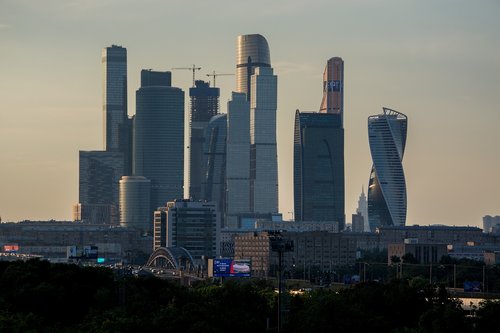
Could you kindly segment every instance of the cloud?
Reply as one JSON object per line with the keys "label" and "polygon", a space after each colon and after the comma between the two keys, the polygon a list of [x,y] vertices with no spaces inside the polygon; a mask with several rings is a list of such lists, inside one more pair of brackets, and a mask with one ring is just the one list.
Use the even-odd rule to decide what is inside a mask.
{"label": "cloud", "polygon": [[6,29],[10,28],[10,25],[9,24],[1,23],[0,24],[0,29]]}

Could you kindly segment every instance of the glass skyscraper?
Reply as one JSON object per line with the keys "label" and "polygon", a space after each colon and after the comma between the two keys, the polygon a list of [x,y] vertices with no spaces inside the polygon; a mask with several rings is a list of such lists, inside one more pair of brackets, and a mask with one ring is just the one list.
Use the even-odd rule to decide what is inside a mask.
{"label": "glass skyscraper", "polygon": [[294,209],[296,221],[325,221],[338,222],[339,230],[343,230],[345,226],[344,201],[344,162],[343,149],[344,131],[341,125],[341,119],[337,114],[327,113],[300,112],[297,109],[295,119],[294,144]]}
{"label": "glass skyscraper", "polygon": [[340,57],[333,57],[328,60],[323,75],[323,96],[320,107],[319,113],[306,113],[297,111],[295,119],[294,148],[294,212],[296,221],[327,221],[338,222],[340,231],[345,228],[345,186],[343,108],[344,64]]}
{"label": "glass skyscraper", "polygon": [[120,46],[113,45],[103,49],[102,53],[103,75],[103,105],[104,137],[104,149],[108,151],[123,151],[120,146],[120,131],[126,132],[126,129],[120,128],[127,125],[128,116],[127,118],[127,49]]}
{"label": "glass skyscraper", "polygon": [[405,147],[407,134],[407,116],[399,112],[384,107],[382,114],[371,116],[368,119],[368,129],[370,149],[373,163],[369,181],[368,196],[368,216],[370,228],[373,233],[377,227],[384,226],[404,226],[406,221],[407,203],[406,186],[404,173],[402,163]]}
{"label": "glass skyscraper", "polygon": [[135,176],[144,176],[151,181],[151,219],[155,208],[164,206],[167,202],[183,197],[184,169],[184,92],[179,88],[171,87],[171,72],[157,72],[144,69],[141,73],[141,86],[136,93],[136,109],[134,137],[134,163],[133,168]]}
{"label": "glass skyscraper", "polygon": [[209,83],[199,80],[195,80],[195,87],[190,88],[189,92],[191,104],[190,121],[189,166],[189,197],[194,200],[199,200],[203,199],[202,188],[202,183],[204,175],[203,154],[205,128],[213,116],[217,115],[219,106],[219,88],[209,87]]}
{"label": "glass skyscraper", "polygon": [[[225,212],[226,192],[226,148],[227,126],[227,114],[221,114],[213,117],[206,127],[204,135],[202,169],[201,193],[203,200],[216,202],[219,212]],[[225,226],[225,221],[222,215],[222,225]]]}
{"label": "glass skyscraper", "polygon": [[271,67],[269,47],[266,39],[261,34],[251,34],[247,35],[241,35],[237,37],[236,82],[237,86],[236,91],[241,93],[245,93],[248,101],[250,101],[251,95],[250,89],[251,77],[255,72],[255,69],[259,67]]}

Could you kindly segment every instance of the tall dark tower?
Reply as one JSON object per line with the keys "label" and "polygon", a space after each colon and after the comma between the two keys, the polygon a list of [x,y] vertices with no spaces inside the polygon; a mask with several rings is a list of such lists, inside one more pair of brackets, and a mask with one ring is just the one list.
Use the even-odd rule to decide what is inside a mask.
{"label": "tall dark tower", "polygon": [[343,73],[344,69],[343,61],[339,56],[329,59],[325,68],[323,78],[323,96],[319,113],[306,113],[297,111],[295,121],[294,148],[294,205],[295,217],[297,221],[325,220],[339,222],[339,230],[345,229],[345,186],[343,108]]}
{"label": "tall dark tower", "polygon": [[297,110],[295,118],[294,143],[294,204],[295,220],[300,221],[330,221],[339,223],[339,231],[345,228],[344,201],[343,144],[344,132],[340,123],[340,119],[337,115],[329,113],[300,112]]}
{"label": "tall dark tower", "polygon": [[113,45],[103,49],[102,53],[103,75],[103,104],[104,136],[104,149],[107,151],[119,151],[120,141],[119,135],[121,126],[126,122],[127,118],[127,49],[120,46]]}
{"label": "tall dark tower", "polygon": [[158,207],[164,206],[166,202],[183,197],[184,169],[184,92],[179,88],[171,87],[171,72],[157,72],[144,69],[141,73],[141,86],[136,93],[136,109],[134,139],[134,175],[145,177],[151,181],[151,218],[153,215],[153,211]]}
{"label": "tall dark tower", "polygon": [[199,200],[203,199],[202,190],[202,182],[204,177],[203,156],[203,149],[205,138],[204,136],[206,127],[213,116],[217,115],[219,107],[219,100],[220,92],[219,88],[209,87],[209,83],[200,80],[196,80],[195,87],[189,89],[191,103],[190,122],[189,164],[189,196],[194,200]]}

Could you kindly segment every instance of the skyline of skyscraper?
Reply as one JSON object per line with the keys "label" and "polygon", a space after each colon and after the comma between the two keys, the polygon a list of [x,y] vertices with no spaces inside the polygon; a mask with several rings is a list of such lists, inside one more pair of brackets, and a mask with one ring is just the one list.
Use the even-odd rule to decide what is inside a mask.
{"label": "skyline of skyscraper", "polygon": [[277,76],[273,74],[273,69],[268,67],[257,67],[251,77],[250,120],[250,208],[252,212],[260,214],[274,213],[278,213],[279,209],[278,202],[278,174],[277,153],[276,130],[277,90]]}
{"label": "skyline of skyscraper", "polygon": [[155,208],[164,206],[166,202],[183,197],[184,173],[184,91],[171,85],[171,73],[148,70],[141,70],[141,86],[136,93],[136,110],[134,132],[134,159],[133,172],[135,176],[144,176],[151,181],[151,221]]}
{"label": "skyline of skyscraper", "polygon": [[244,93],[232,92],[232,99],[228,101],[227,126],[226,167],[226,184],[227,188],[226,207],[226,215],[225,219],[227,227],[238,228],[239,216],[243,213],[250,213],[250,138],[250,103],[248,102]]}
{"label": "skyline of skyscraper", "polygon": [[383,107],[383,113],[378,115],[368,117],[368,125],[369,143],[373,164],[370,175],[368,191],[368,217],[371,231],[375,231],[378,226],[404,226],[406,221],[407,204],[406,187],[405,177],[402,162],[406,143],[408,122],[407,116],[397,111]]}
{"label": "skyline of skyscraper", "polygon": [[104,150],[109,151],[120,151],[120,136],[121,126],[128,120],[127,107],[127,52],[126,48],[115,45],[110,46],[102,49],[103,79],[103,128]]}
{"label": "skyline of skyscraper", "polygon": [[226,203],[226,149],[227,127],[227,114],[220,114],[213,117],[206,127],[204,135],[202,170],[202,179],[201,186],[202,200],[210,201],[214,202],[218,205],[218,209],[221,214],[222,227],[226,225],[225,219]]}
{"label": "skyline of skyscraper", "polygon": [[259,67],[271,67],[271,64],[269,48],[267,40],[261,34],[249,34],[247,35],[241,35],[237,37],[236,72],[236,92],[242,93],[246,93],[246,99],[250,102],[251,96],[250,86],[251,82],[251,76],[255,73],[255,69]]}
{"label": "skyline of skyscraper", "polygon": [[338,222],[340,231],[345,228],[344,200],[343,145],[343,133],[338,115],[329,113],[301,112],[297,109],[295,119],[294,142],[294,208],[296,221],[325,221]]}
{"label": "skyline of skyscraper", "polygon": [[203,150],[205,138],[205,129],[212,117],[217,115],[219,107],[219,98],[220,92],[219,88],[210,87],[208,82],[200,80],[195,80],[195,86],[189,89],[190,102],[189,145],[189,197],[194,200],[199,200],[203,199],[202,188],[202,182],[204,177],[203,154]]}
{"label": "skyline of skyscraper", "polygon": [[323,96],[320,108],[320,113],[329,113],[341,115],[342,125],[343,127],[344,99],[344,63],[341,57],[332,57],[327,62],[323,76]]}

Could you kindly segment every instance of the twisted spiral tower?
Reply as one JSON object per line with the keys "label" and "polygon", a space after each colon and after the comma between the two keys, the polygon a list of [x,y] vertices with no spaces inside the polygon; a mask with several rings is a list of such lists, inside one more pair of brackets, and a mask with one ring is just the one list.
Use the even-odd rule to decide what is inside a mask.
{"label": "twisted spiral tower", "polygon": [[369,143],[373,164],[370,176],[368,192],[368,216],[370,228],[373,233],[377,227],[384,226],[404,226],[406,221],[407,203],[406,186],[404,172],[402,165],[402,161],[404,153],[407,134],[407,116],[399,112],[384,107],[382,114],[371,116],[368,119],[368,125]]}

